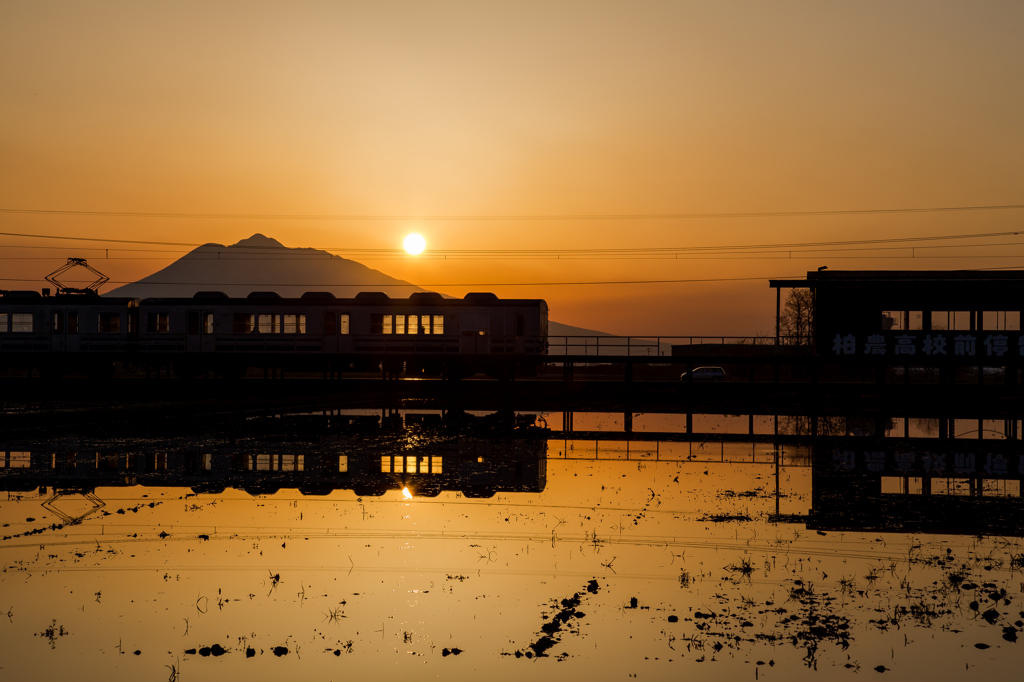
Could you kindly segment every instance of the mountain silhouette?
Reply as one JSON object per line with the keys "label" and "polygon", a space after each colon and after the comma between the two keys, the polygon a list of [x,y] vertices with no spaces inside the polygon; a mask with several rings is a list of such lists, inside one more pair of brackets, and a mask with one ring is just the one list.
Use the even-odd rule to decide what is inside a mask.
{"label": "mountain silhouette", "polygon": [[[317,249],[287,247],[275,239],[258,233],[229,246],[213,243],[200,246],[166,267],[142,279],[106,292],[104,296],[138,298],[190,298],[198,291],[220,291],[231,297],[243,298],[253,291],[275,291],[283,297],[299,297],[307,291],[328,291],[340,298],[350,298],[363,291],[384,292],[392,298],[406,298],[412,293],[426,290],[354,261]],[[604,332],[565,325],[552,320],[549,324],[549,335],[554,336],[610,336]],[[552,348],[551,355],[563,354],[564,350]]]}
{"label": "mountain silhouette", "polygon": [[426,290],[354,261],[312,248],[289,248],[272,238],[259,233],[228,246],[212,243],[200,246],[168,266],[142,279],[106,292],[105,296],[141,298],[162,297],[191,297],[198,291],[220,291],[232,297],[244,297],[254,291],[275,291],[284,297],[298,297],[309,291],[328,291],[339,297],[351,297],[362,291],[380,291],[394,298],[406,298],[412,293]]}

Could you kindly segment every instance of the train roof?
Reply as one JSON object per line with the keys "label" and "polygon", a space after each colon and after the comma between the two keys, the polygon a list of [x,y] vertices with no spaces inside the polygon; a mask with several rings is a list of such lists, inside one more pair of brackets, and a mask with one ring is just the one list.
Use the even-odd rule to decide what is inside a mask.
{"label": "train roof", "polygon": [[272,291],[251,292],[246,298],[232,298],[222,292],[202,291],[189,298],[179,297],[158,297],[142,299],[141,305],[192,305],[198,303],[211,306],[230,305],[234,306],[275,304],[294,306],[298,305],[363,306],[434,306],[439,305],[461,307],[486,305],[490,306],[547,305],[543,299],[503,299],[490,292],[470,292],[463,299],[449,298],[433,292],[415,292],[407,298],[393,298],[382,292],[362,292],[351,298],[338,298],[329,292],[307,292],[296,298],[285,298]]}
{"label": "train roof", "polygon": [[131,297],[107,297],[95,295],[69,294],[42,295],[39,291],[31,290],[0,290],[0,297],[7,303],[50,304],[66,306],[70,304],[89,305],[129,305],[133,302],[137,303],[139,299]]}

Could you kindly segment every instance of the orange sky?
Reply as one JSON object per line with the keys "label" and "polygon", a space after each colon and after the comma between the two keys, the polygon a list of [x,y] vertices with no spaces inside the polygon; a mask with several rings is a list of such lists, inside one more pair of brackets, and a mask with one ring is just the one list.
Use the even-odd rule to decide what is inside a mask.
{"label": "orange sky", "polygon": [[[1024,203],[1024,5],[1018,2],[702,3],[669,2],[447,3],[248,3],[2,3],[0,17],[0,208],[140,212],[371,215],[523,215],[804,211]],[[423,233],[431,249],[490,248],[663,247],[857,239],[1015,230],[1020,226],[1024,210],[860,216],[644,221],[405,221],[377,222],[79,217],[0,214],[0,232],[229,244],[260,231],[290,246],[397,248],[409,230]],[[817,268],[949,268],[1019,266],[1024,247],[941,251],[943,255],[996,258],[877,258],[882,252],[816,254],[808,259],[702,260],[361,260],[394,276],[425,284],[787,276]],[[765,281],[724,283],[579,287],[490,287],[502,296],[546,297],[558,321],[619,333],[752,333],[771,329],[775,300]],[[5,278],[40,278],[70,255],[83,255],[115,280],[133,280],[161,267],[177,254],[149,254],[150,260],[103,259],[78,247],[41,252],[11,246],[42,241],[0,236]],[[456,296],[477,287],[437,287]]]}

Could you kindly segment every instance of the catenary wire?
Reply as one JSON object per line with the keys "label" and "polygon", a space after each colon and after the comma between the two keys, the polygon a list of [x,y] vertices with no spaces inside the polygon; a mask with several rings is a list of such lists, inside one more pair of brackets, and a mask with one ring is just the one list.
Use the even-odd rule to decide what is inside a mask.
{"label": "catenary wire", "polygon": [[[620,255],[683,253],[777,249],[792,249],[833,246],[853,246],[875,244],[918,243],[932,241],[941,241],[1019,236],[1022,231],[1003,231],[986,233],[966,233],[951,235],[933,235],[872,239],[828,241],[705,246],[568,249],[460,249],[427,251],[427,255],[500,255],[504,256],[521,255],[579,255],[583,254]],[[116,239],[0,232],[0,236],[43,239],[110,243],[152,245],[199,247],[207,244]],[[302,248],[313,256],[314,251],[337,251],[356,254],[403,254],[402,249],[353,249],[338,247]],[[281,246],[225,246],[217,244],[208,244],[212,247],[252,250],[260,252],[290,248]]]}
{"label": "catenary wire", "polygon": [[352,221],[566,221],[607,220],[665,220],[727,218],[755,218],[854,215],[996,211],[1024,209],[1024,204],[987,205],[934,207],[908,207],[884,209],[851,209],[806,211],[738,212],[677,213],[603,214],[537,214],[423,215],[311,214],[208,213],[103,211],[0,208],[0,213],[60,216],[81,216],[143,218],[234,219],[273,220]]}

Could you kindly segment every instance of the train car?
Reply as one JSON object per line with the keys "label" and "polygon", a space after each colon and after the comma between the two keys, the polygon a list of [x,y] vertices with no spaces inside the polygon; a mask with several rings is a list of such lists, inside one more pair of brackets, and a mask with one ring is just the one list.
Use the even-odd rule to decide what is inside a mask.
{"label": "train car", "polygon": [[500,299],[492,293],[469,293],[462,299],[447,299],[437,293],[419,292],[406,299],[392,299],[383,293],[363,292],[350,299],[339,299],[327,292],[308,292],[299,298],[283,298],[273,292],[254,292],[244,299],[229,297],[219,292],[200,292],[191,298],[150,298],[139,302],[138,355],[142,361],[155,364],[170,363],[181,377],[214,371],[226,376],[240,376],[250,367],[300,371],[338,372],[381,368],[385,374],[442,374],[457,377],[478,371],[506,377],[511,372],[529,369],[531,357],[540,359],[547,351],[548,309],[544,300]]}
{"label": "train car", "polygon": [[199,292],[191,298],[105,298],[89,292],[48,296],[32,292],[3,292],[0,298],[0,370],[38,371],[41,376],[61,376],[78,370],[99,378],[111,376],[115,362],[148,369],[171,368],[182,378],[210,372],[227,377],[240,377],[253,367],[266,370],[311,372],[382,371],[386,376],[431,374],[459,378],[478,372],[506,378],[536,369],[547,352],[548,309],[545,301],[534,299],[500,299],[492,293],[469,293],[462,299],[449,299],[435,293],[418,292],[405,299],[392,299],[383,293],[367,292],[342,300],[327,292],[309,292],[298,298],[283,298],[273,292],[254,292],[245,298],[231,298],[220,292]]}
{"label": "train car", "polygon": [[91,376],[103,377],[112,375],[115,361],[127,361],[135,352],[133,340],[137,326],[137,300],[126,298],[104,298],[97,296],[66,295],[44,296],[35,291],[0,291],[0,370],[38,371],[41,376],[58,376],[74,370],[84,371]]}

